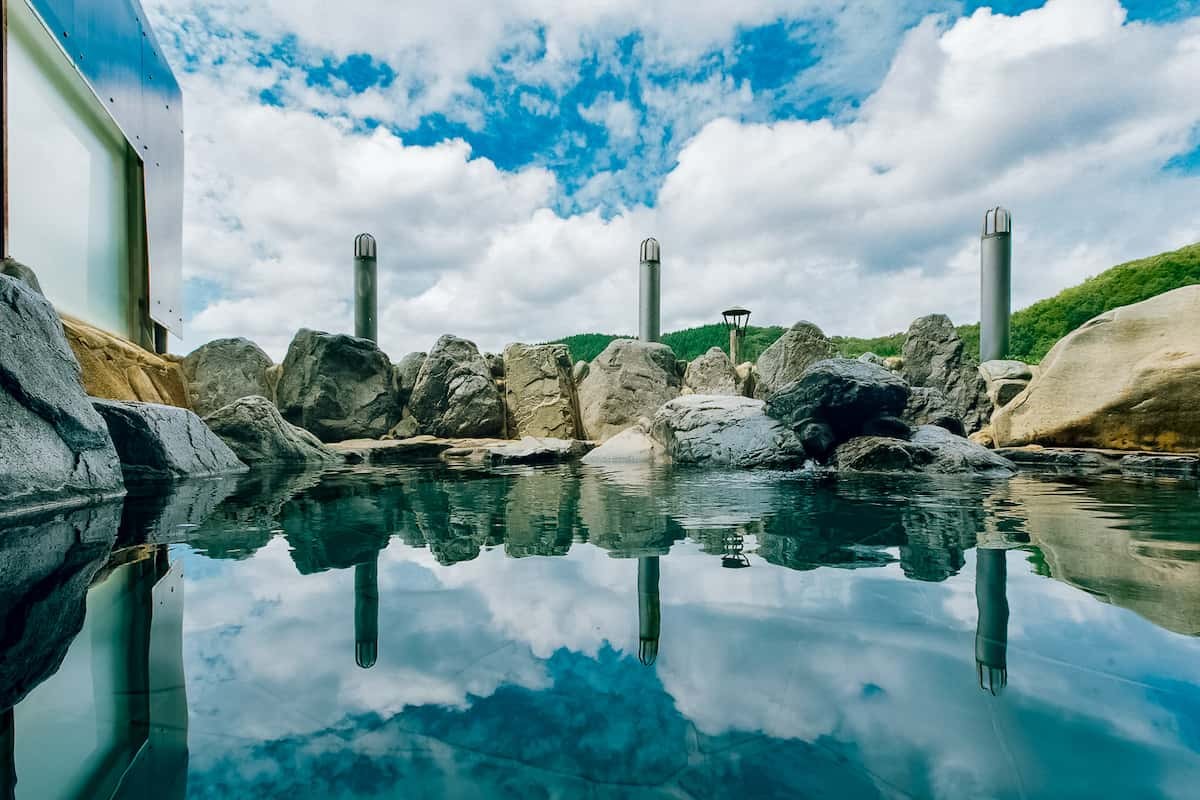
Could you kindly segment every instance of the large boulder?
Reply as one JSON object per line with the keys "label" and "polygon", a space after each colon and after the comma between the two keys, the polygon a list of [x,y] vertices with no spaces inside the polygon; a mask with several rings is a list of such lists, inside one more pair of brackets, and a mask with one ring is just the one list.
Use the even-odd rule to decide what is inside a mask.
{"label": "large boulder", "polygon": [[581,459],[582,463],[590,465],[614,465],[643,464],[667,459],[664,449],[650,434],[651,420],[643,418],[639,422],[606,441],[598,447],[592,450]]}
{"label": "large boulder", "polygon": [[764,399],[787,384],[799,379],[806,369],[813,364],[834,357],[837,351],[834,345],[815,324],[801,320],[794,325],[760,354],[756,365],[755,398]]}
{"label": "large boulder", "polygon": [[421,432],[441,437],[498,437],[504,429],[504,410],[502,398],[493,378],[491,366],[472,342],[450,335],[442,335],[422,364],[409,401],[409,409],[419,423]]}
{"label": "large boulder", "polygon": [[901,418],[911,426],[934,425],[942,427],[960,436],[967,434],[957,410],[940,390],[932,387],[912,387],[907,403]]}
{"label": "large boulder", "polygon": [[162,403],[187,408],[189,404],[185,378],[178,358],[174,356],[160,356],[138,346],[126,339],[64,314],[60,315],[67,340],[80,364],[84,388],[89,396],[107,399]]}
{"label": "large boulder", "polygon": [[1060,340],[1042,361],[1038,372],[1024,392],[994,415],[992,429],[998,447],[1035,443],[1045,445],[1184,452],[1200,451],[1200,284],[1176,289],[1145,301],[1101,314]]}
{"label": "large boulder", "polygon": [[650,432],[653,439],[661,444],[669,459],[675,463],[729,466],[748,468],[769,467],[782,468],[795,466],[805,461],[805,450],[796,434],[788,426],[764,414],[764,401],[736,396],[688,395],[666,402],[654,415]]}
{"label": "large boulder", "polygon": [[273,403],[261,395],[240,398],[208,415],[204,421],[229,447],[240,460],[248,464],[263,462],[279,462],[297,464],[319,464],[341,460],[313,434],[286,421]]}
{"label": "large boulder", "polygon": [[189,410],[167,405],[121,401],[93,400],[93,406],[104,420],[112,437],[125,479],[196,477],[244,472],[247,468],[227,445],[197,416]]}
{"label": "large boulder", "polygon": [[651,417],[662,404],[678,396],[681,388],[681,380],[673,351],[665,344],[626,339],[618,339],[611,342],[591,363],[588,374],[579,386],[578,392],[584,435],[591,440],[605,441],[634,424],[642,417]]}
{"label": "large boulder", "polygon": [[859,436],[841,444],[836,451],[834,462],[839,471],[854,472],[913,472],[946,474],[969,473],[995,477],[1009,476],[1016,471],[1013,463],[985,448],[950,432],[939,426],[920,426],[907,441],[896,437],[876,436]]}
{"label": "large boulder", "polygon": [[943,393],[962,422],[965,432],[971,433],[985,426],[992,412],[992,405],[987,395],[987,386],[978,369],[977,361],[966,353],[963,342],[950,319],[941,313],[916,319],[909,328],[903,348],[903,360],[900,373],[913,387],[928,387],[937,389]]}
{"label": "large boulder", "polygon": [[58,317],[48,301],[22,281],[0,274],[0,396],[0,517],[28,507],[62,504],[78,504],[125,493],[120,465],[105,423],[93,407],[82,386],[80,367],[66,340]]}
{"label": "large boulder", "polygon": [[290,344],[276,391],[277,404],[285,419],[308,430],[325,442],[357,438],[378,438],[387,433],[402,416],[393,368],[387,357],[372,341],[343,334],[331,334],[301,328]]}
{"label": "large boulder", "polygon": [[526,345],[518,343],[507,346],[503,353],[503,368],[505,376],[505,395],[509,437],[546,437],[562,439],[576,439],[580,437],[579,406],[572,370],[570,352],[565,344]]}
{"label": "large boulder", "polygon": [[993,360],[980,364],[979,373],[985,382],[987,395],[994,409],[1000,408],[1006,405],[1026,388],[1033,376],[1031,368],[1025,363],[1014,360]]}
{"label": "large boulder", "polygon": [[399,394],[399,402],[403,405],[407,404],[415,387],[422,366],[427,358],[427,354],[423,352],[411,352],[402,357],[395,365],[395,372]]}
{"label": "large boulder", "polygon": [[268,372],[273,365],[271,358],[256,344],[245,338],[225,338],[212,341],[194,350],[182,360],[182,366],[192,407],[197,414],[203,417],[243,397],[258,396],[272,398],[274,394]]}
{"label": "large boulder", "polygon": [[724,350],[714,346],[705,353],[689,363],[684,374],[683,393],[703,395],[738,395],[741,382],[737,370]]}
{"label": "large boulder", "polygon": [[881,366],[853,359],[835,358],[814,363],[796,380],[773,393],[767,400],[766,413],[798,431],[808,422],[828,424],[837,442],[844,441],[864,431],[868,424],[882,417],[897,418],[903,411],[909,396],[909,388],[906,382],[894,373]]}

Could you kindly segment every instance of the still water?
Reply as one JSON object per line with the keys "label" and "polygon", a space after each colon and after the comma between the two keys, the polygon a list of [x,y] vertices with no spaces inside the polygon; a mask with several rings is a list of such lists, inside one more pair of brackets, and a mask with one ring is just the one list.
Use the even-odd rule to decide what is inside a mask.
{"label": "still water", "polygon": [[125,502],[0,528],[0,718],[0,797],[309,798],[875,798],[1197,798],[1200,794],[1200,500],[1195,483],[1092,481],[1023,477],[1001,482],[563,467],[493,472],[432,467],[275,474],[144,489]]}

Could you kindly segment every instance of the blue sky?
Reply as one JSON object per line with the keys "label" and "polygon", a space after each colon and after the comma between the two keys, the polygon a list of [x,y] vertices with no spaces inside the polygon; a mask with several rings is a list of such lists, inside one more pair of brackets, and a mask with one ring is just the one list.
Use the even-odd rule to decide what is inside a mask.
{"label": "blue sky", "polygon": [[[1196,212],[1200,113],[1186,111],[1186,73],[1195,67],[1198,3],[1101,0],[995,3],[754,0],[740,5],[672,0],[647,5],[611,0],[572,10],[534,0],[394,4],[365,0],[328,7],[313,0],[152,0],[147,7],[186,92],[189,168],[186,249],[190,347],[213,335],[248,334],[279,355],[296,327],[346,327],[350,304],[330,287],[342,280],[345,238],[369,228],[380,240],[390,314],[381,315],[385,349],[426,349],[438,333],[454,330],[489,348],[589,329],[628,331],[629,253],[645,235],[657,235],[675,260],[679,291],[664,308],[668,328],[703,322],[727,299],[753,305],[767,323],[811,318],[834,333],[888,333],[930,309],[973,320],[971,230],[984,207],[1003,201],[1024,221],[1029,256],[1043,262],[1014,288],[1020,305],[1122,260],[1200,239]],[[881,293],[864,312],[846,301],[886,280],[906,289]],[[1083,211],[1098,192],[1114,196],[1108,208]],[[1150,204],[1116,202],[1136,189],[1154,197]],[[990,153],[1006,160],[989,175],[979,169]],[[1092,233],[1138,218],[1122,235]]]}

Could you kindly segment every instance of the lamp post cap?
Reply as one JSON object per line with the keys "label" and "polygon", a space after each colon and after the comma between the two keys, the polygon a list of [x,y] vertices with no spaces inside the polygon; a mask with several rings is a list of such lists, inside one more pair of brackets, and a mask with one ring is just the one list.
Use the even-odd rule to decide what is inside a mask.
{"label": "lamp post cap", "polygon": [[375,238],[370,233],[361,233],[354,239],[354,253],[356,258],[376,258],[377,246]]}
{"label": "lamp post cap", "polygon": [[640,251],[640,260],[643,262],[660,262],[660,245],[657,239],[651,237],[642,241]]}
{"label": "lamp post cap", "polygon": [[734,317],[743,316],[748,316],[752,313],[748,309],[736,306],[725,310],[722,312],[722,316],[730,316]]}
{"label": "lamp post cap", "polygon": [[1002,206],[997,206],[986,211],[984,218],[982,236],[986,237],[1011,234],[1012,226],[1012,214]]}

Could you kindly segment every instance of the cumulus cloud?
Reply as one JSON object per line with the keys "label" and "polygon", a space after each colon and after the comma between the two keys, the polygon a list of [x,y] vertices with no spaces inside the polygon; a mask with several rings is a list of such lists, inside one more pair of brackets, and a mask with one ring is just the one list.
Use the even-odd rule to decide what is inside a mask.
{"label": "cumulus cloud", "polygon": [[[503,171],[458,139],[417,147],[384,127],[364,128],[344,104],[395,104],[395,98],[370,91],[336,100],[314,89],[309,105],[264,106],[257,93],[277,80],[279,68],[223,67],[186,73],[189,176],[185,233],[186,276],[211,288],[212,299],[188,322],[185,349],[218,335],[250,335],[279,357],[296,328],[350,329],[350,240],[360,230],[372,230],[381,241],[381,343],[393,356],[430,346],[439,333],[453,331],[493,351],[514,340],[543,340],[586,330],[629,332],[635,328],[637,242],[654,234],[664,246],[664,323],[668,329],[709,322],[730,301],[745,304],[763,323],[812,319],[831,333],[870,335],[902,330],[918,314],[941,311],[964,323],[978,316],[977,235],[984,208],[1002,202],[1015,213],[1015,303],[1026,304],[1118,262],[1200,240],[1200,177],[1163,166],[1193,146],[1200,113],[1194,102],[1194,76],[1200,73],[1200,19],[1153,25],[1128,21],[1117,0],[1050,0],[1045,7],[1008,17],[983,8],[964,18],[930,15],[904,36],[878,86],[850,113],[817,120],[746,121],[754,90],[718,74],[705,98],[726,97],[679,152],[650,204],[612,207],[603,200],[629,176],[600,171],[580,189],[600,210],[563,213],[555,175],[539,167]],[[553,11],[521,12],[513,18],[544,20],[545,59],[574,59],[598,29],[668,30],[669,13],[631,8],[602,9],[559,22]],[[657,57],[686,61],[738,26],[768,19],[780,10],[752,5],[734,12],[688,13],[694,25],[674,34]],[[302,23],[301,40],[352,53],[372,17],[355,15],[355,26],[315,11],[285,17]],[[583,109],[619,138],[654,136],[620,100],[610,97]],[[686,117],[700,102],[664,89],[646,94],[648,107],[665,107],[658,124]],[[394,45],[400,53],[418,30],[427,42],[442,34],[440,21],[417,12]],[[504,29],[487,10],[463,42],[502,42]],[[445,74],[469,74],[479,63],[469,58]],[[571,25],[570,46],[550,32]],[[242,46],[219,38],[215,51]]]}

